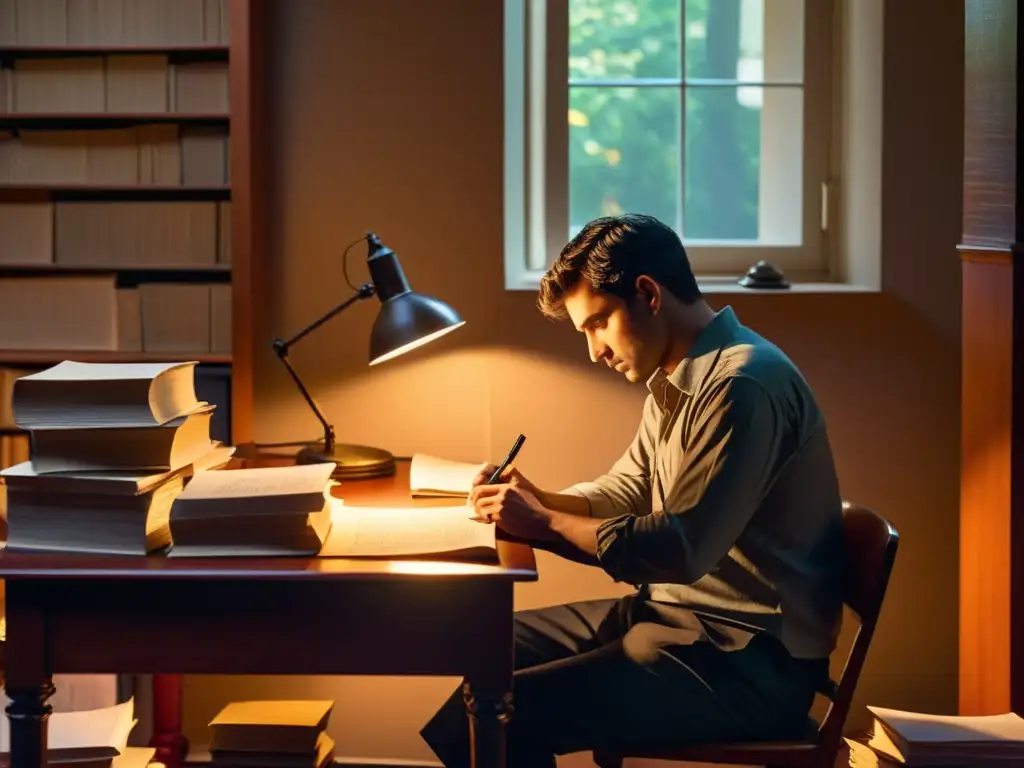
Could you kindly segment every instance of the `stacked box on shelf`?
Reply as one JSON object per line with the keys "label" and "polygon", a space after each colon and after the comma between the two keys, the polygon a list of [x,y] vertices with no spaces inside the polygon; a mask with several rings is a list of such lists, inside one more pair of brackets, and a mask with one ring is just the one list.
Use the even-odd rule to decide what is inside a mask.
{"label": "stacked box on shelf", "polygon": [[229,363],[231,351],[231,285],[229,36],[231,27],[228,0],[123,0],[107,4],[92,0],[0,0],[0,362],[55,359],[72,352],[80,359],[151,359],[156,356]]}

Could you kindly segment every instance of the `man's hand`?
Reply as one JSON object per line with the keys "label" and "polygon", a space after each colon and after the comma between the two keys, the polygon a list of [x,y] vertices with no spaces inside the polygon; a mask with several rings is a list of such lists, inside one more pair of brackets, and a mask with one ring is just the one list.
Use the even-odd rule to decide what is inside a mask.
{"label": "man's hand", "polygon": [[550,541],[557,538],[551,527],[555,514],[543,506],[534,494],[523,486],[507,483],[497,485],[481,485],[474,488],[471,499],[478,520],[485,522],[494,522],[503,530],[516,537],[530,541]]}
{"label": "man's hand", "polygon": [[[504,484],[510,484],[528,491],[535,496],[539,496],[539,489],[531,482],[514,466],[509,466],[503,472],[497,483]],[[486,485],[497,468],[495,464],[488,464],[476,475],[472,483],[472,489],[475,493],[477,488]],[[470,503],[474,502],[474,497],[471,491]]]}

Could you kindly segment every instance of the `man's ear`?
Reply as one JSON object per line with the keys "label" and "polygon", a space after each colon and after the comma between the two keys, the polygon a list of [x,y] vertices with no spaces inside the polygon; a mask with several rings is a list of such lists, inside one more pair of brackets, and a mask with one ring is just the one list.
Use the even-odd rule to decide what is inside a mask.
{"label": "man's ear", "polygon": [[636,278],[635,286],[637,293],[637,298],[653,315],[657,314],[660,308],[662,298],[660,285],[647,275],[641,275]]}

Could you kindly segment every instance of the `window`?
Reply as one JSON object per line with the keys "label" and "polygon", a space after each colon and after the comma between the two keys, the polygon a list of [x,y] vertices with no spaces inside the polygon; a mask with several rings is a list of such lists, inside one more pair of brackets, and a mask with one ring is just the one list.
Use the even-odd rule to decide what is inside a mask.
{"label": "window", "polygon": [[706,276],[738,276],[760,259],[767,259],[793,279],[821,278],[827,271],[825,215],[832,104],[830,89],[832,0],[505,0],[505,143],[506,285],[531,290],[567,240],[592,218],[627,211],[647,212],[674,226],[684,240],[696,273]]}

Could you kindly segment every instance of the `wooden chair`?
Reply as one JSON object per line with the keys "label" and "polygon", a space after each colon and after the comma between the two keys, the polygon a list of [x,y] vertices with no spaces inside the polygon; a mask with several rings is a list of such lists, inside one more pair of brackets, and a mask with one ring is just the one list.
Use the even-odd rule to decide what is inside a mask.
{"label": "wooden chair", "polygon": [[663,760],[760,766],[771,768],[833,768],[842,742],[842,732],[888,585],[898,546],[898,534],[894,527],[878,514],[853,503],[845,502],[843,511],[846,555],[846,578],[844,602],[860,620],[858,630],[838,684],[832,684],[829,692],[830,706],[813,739],[805,741],[732,743],[691,746],[675,749],[630,750],[626,753],[611,750],[593,752],[594,761],[601,768],[620,768],[625,757],[634,757]]}

